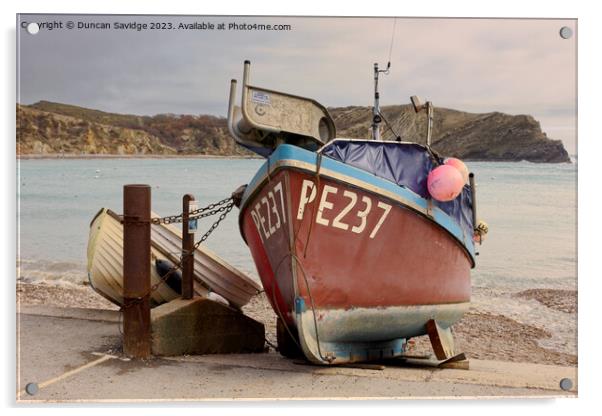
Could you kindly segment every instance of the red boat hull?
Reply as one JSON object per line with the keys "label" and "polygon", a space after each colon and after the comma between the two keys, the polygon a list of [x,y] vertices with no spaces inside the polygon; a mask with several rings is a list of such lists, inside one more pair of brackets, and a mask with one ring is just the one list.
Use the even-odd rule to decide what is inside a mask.
{"label": "red boat hull", "polygon": [[241,206],[241,230],[251,252],[266,293],[275,311],[292,330],[297,330],[303,351],[310,360],[320,363],[347,362],[402,354],[406,339],[426,333],[425,324],[432,317],[445,327],[454,324],[467,309],[471,294],[470,273],[472,261],[465,248],[452,235],[430,218],[399,202],[385,196],[379,189],[358,183],[354,184],[330,176],[282,165],[258,184]]}

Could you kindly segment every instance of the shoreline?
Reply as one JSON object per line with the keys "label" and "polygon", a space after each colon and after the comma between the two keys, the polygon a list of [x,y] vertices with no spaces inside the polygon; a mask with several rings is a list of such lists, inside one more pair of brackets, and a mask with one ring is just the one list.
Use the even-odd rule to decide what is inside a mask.
{"label": "shoreline", "polygon": [[[94,160],[129,159],[133,160],[142,159],[213,159],[219,160],[224,159],[233,159],[240,160],[249,159],[266,160],[262,157],[254,155],[217,155],[195,154],[129,154],[125,155],[117,154],[20,154],[16,154],[16,160]],[[564,162],[549,162],[529,161],[524,159],[516,160],[477,159],[464,159],[465,162],[502,163],[520,163],[525,162],[537,165],[552,164],[572,164],[576,163],[571,160]]]}
{"label": "shoreline", "polygon": [[[466,353],[469,358],[540,364],[551,364],[577,367],[578,359],[576,355],[556,351],[540,346],[538,341],[550,338],[552,334],[541,328],[522,323],[505,316],[471,309],[463,318],[452,327],[455,339],[456,351]],[[95,292],[88,285],[56,285],[41,283],[31,283],[17,282],[17,305],[42,305],[68,308],[72,307],[96,309],[119,310],[118,306],[111,303]],[[266,339],[276,346],[276,316],[263,292],[253,298],[242,309],[246,315],[264,324],[266,329]],[[532,297],[542,303],[550,303],[553,307],[560,303],[559,299],[564,299],[564,304],[576,301],[576,293],[567,295],[567,291],[548,289],[529,289],[520,293],[516,296]],[[418,354],[431,353],[430,343],[427,335],[413,338],[410,342],[410,352]],[[576,318],[576,305],[569,307],[570,313]]]}

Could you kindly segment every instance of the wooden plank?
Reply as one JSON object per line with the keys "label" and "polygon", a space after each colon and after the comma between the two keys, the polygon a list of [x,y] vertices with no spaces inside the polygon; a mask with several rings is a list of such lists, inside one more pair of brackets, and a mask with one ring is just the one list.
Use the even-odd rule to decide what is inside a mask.
{"label": "wooden plank", "polygon": [[438,366],[439,368],[458,369],[469,370],[469,362],[467,358],[464,353],[460,353],[442,362]]}
{"label": "wooden plank", "polygon": [[347,363],[349,364],[344,364],[340,367],[351,368],[365,369],[372,370],[377,370],[381,371],[385,369],[387,367],[384,365],[380,364],[358,363]]}
{"label": "wooden plank", "polygon": [[467,360],[461,360],[463,361],[444,362],[439,364],[437,368],[452,369],[456,369],[469,370],[469,361]]}
{"label": "wooden plank", "polygon": [[438,325],[435,320],[431,319],[426,324],[427,331],[434,353],[438,360],[446,360],[454,356],[454,346],[453,335],[450,328],[444,328]]}

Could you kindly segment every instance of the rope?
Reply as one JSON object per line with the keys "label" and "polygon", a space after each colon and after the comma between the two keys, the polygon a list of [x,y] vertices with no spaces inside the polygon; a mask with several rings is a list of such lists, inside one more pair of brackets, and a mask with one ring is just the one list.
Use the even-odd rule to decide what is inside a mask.
{"label": "rope", "polygon": [[308,296],[310,299],[313,319],[315,331],[317,348],[318,348],[318,354],[322,360],[330,363],[333,360],[323,356],[321,351],[319,335],[318,328],[317,319],[315,311],[315,306],[306,275],[305,271],[302,264],[298,259],[296,255],[291,254],[292,258],[294,258],[301,267],[301,269],[306,287],[308,292]]}
{"label": "rope", "polygon": [[268,183],[271,182],[270,170],[270,159],[268,156],[267,161],[267,169],[266,176],[267,174]]}
{"label": "rope", "polygon": [[[273,276],[277,276],[280,268],[286,259],[289,257],[295,260],[300,267],[310,300],[317,343],[318,353],[321,359],[327,362],[333,361],[323,356],[321,351],[318,326],[315,310],[315,305],[303,265],[297,256],[292,252],[283,256],[276,267]],[[271,298],[275,311],[289,335],[301,352],[302,348],[293,333],[283,316],[275,296],[275,277],[271,283]],[[313,223],[317,217],[317,208],[320,202],[316,201],[312,208],[312,212],[310,216],[304,216],[304,219],[310,217],[310,223],[307,237],[305,242],[304,255],[305,259],[310,237],[312,230]],[[320,184],[320,177],[319,173],[321,166],[322,158],[322,154],[317,153],[316,166],[316,170],[314,176],[314,181],[317,197]],[[297,241],[297,232],[294,231],[293,241]],[[293,280],[293,287],[297,286]]]}
{"label": "rope", "polygon": [[264,337],[264,340],[267,345],[268,343],[268,346],[272,347],[274,350],[279,351],[278,347],[272,343],[266,338],[268,337]]}
{"label": "rope", "polygon": [[[271,289],[272,299],[273,305],[275,306],[276,312],[280,320],[282,321],[283,325],[290,336],[301,352],[302,348],[286,322],[281,312],[277,301],[275,297],[275,280],[276,282],[275,276],[277,275],[278,271],[286,258],[292,255],[292,253],[289,253],[282,258],[278,264],[275,271],[274,275],[274,279],[272,279]],[[293,284],[294,286],[294,281]]]}
{"label": "rope", "polygon": [[[310,300],[314,326],[316,338],[316,342],[319,356],[322,360],[330,363],[333,360],[324,356],[321,351],[319,333],[314,301],[303,265],[297,256],[293,253],[287,253],[279,262],[274,275],[277,275],[277,272],[284,261],[289,257],[295,260],[300,267],[308,294]],[[271,289],[272,295],[272,300],[277,314],[281,320],[285,328],[301,352],[302,348],[297,341],[288,325],[284,319],[277,302],[275,298],[275,279],[272,279]]]}
{"label": "rope", "polygon": [[391,37],[389,52],[388,62],[390,63],[391,61],[392,52],[394,41],[396,24],[397,18],[394,18],[393,27]]}
{"label": "rope", "polygon": [[[307,249],[309,244],[309,240],[313,229],[313,223],[316,221],[319,207],[319,201],[316,200],[312,209],[312,219],[310,222],[309,228],[307,236],[305,243],[303,256],[306,258]],[[316,162],[315,182],[316,196],[317,199],[320,185],[320,177],[319,172],[321,167],[322,157],[322,153],[317,153]]]}
{"label": "rope", "polygon": [[385,123],[388,128],[395,137],[397,141],[401,141],[401,136],[398,135],[393,129],[386,118],[383,113],[379,111],[379,114]]}

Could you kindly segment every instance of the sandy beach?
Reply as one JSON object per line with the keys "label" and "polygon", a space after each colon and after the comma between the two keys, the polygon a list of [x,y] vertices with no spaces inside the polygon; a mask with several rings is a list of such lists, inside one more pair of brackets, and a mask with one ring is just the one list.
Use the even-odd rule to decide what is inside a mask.
{"label": "sandy beach", "polygon": [[[470,310],[453,328],[457,351],[466,353],[469,358],[532,363],[577,366],[577,356],[550,350],[540,346],[537,341],[549,338],[551,334],[539,328],[521,323],[504,316],[479,312]],[[117,306],[109,302],[87,286],[69,285],[63,286],[44,284],[17,283],[17,303],[23,305],[39,305],[118,310]],[[576,315],[576,291],[548,289],[529,289],[515,295],[527,299],[534,299],[547,307]],[[266,339],[276,346],[276,316],[263,293],[254,298],[242,309],[247,315],[265,324],[266,328]],[[429,353],[431,348],[427,336],[413,338],[410,344],[413,352],[420,353]]]}

